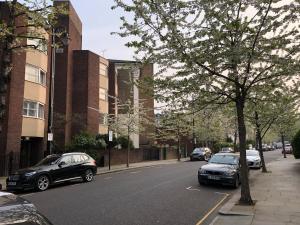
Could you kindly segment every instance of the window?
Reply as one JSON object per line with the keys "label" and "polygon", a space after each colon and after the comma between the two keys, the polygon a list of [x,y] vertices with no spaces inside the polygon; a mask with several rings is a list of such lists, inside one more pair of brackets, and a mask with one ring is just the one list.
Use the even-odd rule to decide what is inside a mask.
{"label": "window", "polygon": [[105,76],[109,75],[108,74],[108,70],[107,66],[101,63],[100,62],[99,70],[99,74]]}
{"label": "window", "polygon": [[99,90],[99,97],[102,101],[103,100],[107,101],[108,99],[107,100],[108,96],[107,91],[108,90],[101,88]]}
{"label": "window", "polygon": [[44,119],[44,105],[41,104],[37,102],[29,101],[25,100],[23,103],[23,116],[25,116],[37,118]]}
{"label": "window", "polygon": [[47,54],[47,50],[48,50],[47,44],[45,40],[36,38],[29,38],[28,37],[27,42],[28,47],[33,48],[45,53],[46,54]]}
{"label": "window", "polygon": [[89,158],[85,155],[81,155],[81,161],[87,161],[88,159]]}
{"label": "window", "polygon": [[79,163],[83,161],[81,158],[81,155],[73,155],[72,162],[73,163]]}
{"label": "window", "polygon": [[60,163],[63,162],[65,162],[67,164],[71,164],[72,162],[72,156],[65,156],[61,159]]}
{"label": "window", "polygon": [[108,115],[103,113],[100,113],[100,124],[103,125],[107,125],[108,123]]}
{"label": "window", "polygon": [[36,67],[32,66],[28,64],[26,64],[25,73],[25,80],[37,83],[44,85],[46,85],[46,73],[42,70]]}

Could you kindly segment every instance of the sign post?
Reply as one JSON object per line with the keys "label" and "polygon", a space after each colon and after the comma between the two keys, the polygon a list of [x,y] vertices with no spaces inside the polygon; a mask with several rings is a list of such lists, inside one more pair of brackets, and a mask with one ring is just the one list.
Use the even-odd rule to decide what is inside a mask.
{"label": "sign post", "polygon": [[[110,143],[109,144],[108,150],[109,152],[109,171],[111,168],[111,147]],[[110,142],[112,142],[113,140],[113,131],[109,131],[109,143]]]}

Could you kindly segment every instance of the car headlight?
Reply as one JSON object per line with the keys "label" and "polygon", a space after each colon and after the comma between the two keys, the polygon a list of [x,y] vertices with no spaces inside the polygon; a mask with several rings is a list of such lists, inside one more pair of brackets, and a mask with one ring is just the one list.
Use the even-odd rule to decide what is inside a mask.
{"label": "car headlight", "polygon": [[200,169],[199,172],[201,174],[205,174],[206,172],[206,170],[202,169]]}
{"label": "car headlight", "polygon": [[25,176],[28,177],[32,176],[38,172],[34,171],[32,172],[26,173]]}
{"label": "car headlight", "polygon": [[261,160],[260,159],[256,159],[253,161],[257,162]]}
{"label": "car headlight", "polygon": [[225,175],[230,176],[231,176],[235,175],[236,171],[234,170],[229,170],[231,171],[227,171],[226,170]]}

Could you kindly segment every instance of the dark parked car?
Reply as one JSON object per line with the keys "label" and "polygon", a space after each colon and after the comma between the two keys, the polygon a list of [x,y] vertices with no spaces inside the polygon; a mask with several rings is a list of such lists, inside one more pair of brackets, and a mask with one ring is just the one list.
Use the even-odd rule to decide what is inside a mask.
{"label": "dark parked car", "polygon": [[199,148],[195,148],[191,154],[190,155],[190,159],[191,161],[196,160],[207,160],[211,157],[212,153],[210,149],[206,147],[203,147]]}
{"label": "dark parked car", "polygon": [[230,185],[236,188],[239,186],[240,182],[240,171],[239,156],[238,154],[228,153],[218,153],[214,155],[213,155],[211,159],[209,160],[208,164],[204,165],[199,169],[198,174],[198,178],[199,184],[216,183],[227,185]]}
{"label": "dark parked car", "polygon": [[52,223],[46,218],[41,214],[38,211],[35,206],[26,200],[13,194],[5,192],[0,192],[0,224],[26,225],[52,225]]}
{"label": "dark parked car", "polygon": [[95,160],[88,155],[84,153],[67,153],[65,154],[60,154],[50,155],[45,158],[36,165],[32,167],[18,170],[17,172],[9,176],[6,181],[8,191],[13,191],[36,188],[37,190],[42,191],[48,189],[50,185],[66,181],[74,180],[80,178],[87,182],[93,181],[93,176],[97,173],[97,168]]}

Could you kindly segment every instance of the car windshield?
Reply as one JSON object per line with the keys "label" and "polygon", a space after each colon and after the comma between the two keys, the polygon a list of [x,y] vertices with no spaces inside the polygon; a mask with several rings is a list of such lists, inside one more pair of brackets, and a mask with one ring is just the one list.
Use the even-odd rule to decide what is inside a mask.
{"label": "car windshield", "polygon": [[202,148],[198,148],[194,149],[193,153],[201,153],[205,150]]}
{"label": "car windshield", "polygon": [[247,150],[246,153],[247,156],[258,156],[259,154],[259,152],[255,150]]}
{"label": "car windshield", "polygon": [[50,165],[50,164],[55,162],[61,157],[58,155],[52,155],[48,156],[42,160],[37,164],[35,165],[37,166],[46,165]]}
{"label": "car windshield", "polygon": [[209,161],[209,163],[223,164],[236,165],[238,164],[238,157],[233,155],[217,155],[217,154],[213,156]]}

